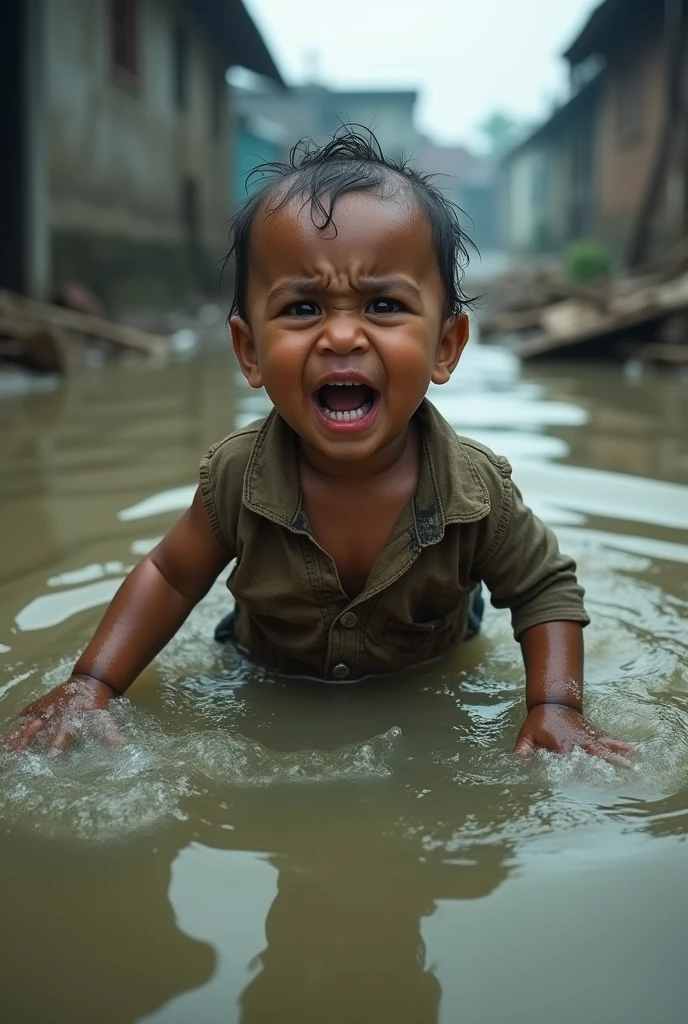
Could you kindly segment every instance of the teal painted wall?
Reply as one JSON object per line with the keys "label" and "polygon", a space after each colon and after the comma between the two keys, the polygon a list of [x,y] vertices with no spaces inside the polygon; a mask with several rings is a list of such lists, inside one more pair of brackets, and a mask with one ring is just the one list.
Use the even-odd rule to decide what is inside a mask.
{"label": "teal painted wall", "polygon": [[254,168],[263,162],[280,160],[280,147],[277,143],[260,136],[252,131],[240,120],[236,128],[234,158],[234,165],[233,198],[235,203],[245,200],[247,193],[246,189],[247,177]]}

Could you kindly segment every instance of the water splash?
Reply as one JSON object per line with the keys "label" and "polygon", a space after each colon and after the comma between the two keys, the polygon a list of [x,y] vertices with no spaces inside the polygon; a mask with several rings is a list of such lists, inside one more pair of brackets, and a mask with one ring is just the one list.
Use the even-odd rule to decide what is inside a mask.
{"label": "water splash", "polygon": [[103,744],[97,713],[89,713],[72,723],[83,732],[76,747],[58,755],[38,746],[22,753],[0,751],[0,821],[5,831],[30,831],[44,838],[75,838],[99,841],[121,838],[185,817],[184,800],[215,789],[239,789],[370,781],[391,775],[390,761],[401,731],[394,728],[363,743],[351,744],[334,751],[307,750],[287,753],[274,752],[259,743],[235,733],[206,730],[166,731],[154,717],[123,701],[113,706],[112,717],[127,742],[115,749]]}

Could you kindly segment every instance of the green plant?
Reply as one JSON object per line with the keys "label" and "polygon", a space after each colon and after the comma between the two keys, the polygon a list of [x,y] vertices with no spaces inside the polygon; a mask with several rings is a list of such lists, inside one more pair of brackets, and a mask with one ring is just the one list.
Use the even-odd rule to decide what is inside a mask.
{"label": "green plant", "polygon": [[570,281],[577,284],[592,284],[602,279],[608,275],[612,266],[612,258],[610,253],[603,244],[591,239],[582,239],[571,243],[566,250],[564,258],[564,269],[565,277]]}

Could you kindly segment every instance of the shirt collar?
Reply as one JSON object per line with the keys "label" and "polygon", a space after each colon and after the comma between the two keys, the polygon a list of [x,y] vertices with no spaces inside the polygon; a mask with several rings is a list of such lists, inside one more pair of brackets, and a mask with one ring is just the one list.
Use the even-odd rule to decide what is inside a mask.
{"label": "shirt collar", "polygon": [[[426,398],[416,412],[421,428],[423,455],[418,485],[413,504],[415,534],[418,547],[424,547],[441,541],[447,524],[476,522],[490,513],[489,494],[467,447],[430,402]],[[298,533],[309,533],[302,505],[295,434],[274,408],[262,425],[255,440],[244,477],[243,502],[247,508]]]}
{"label": "shirt collar", "polygon": [[414,501],[416,529],[419,546],[425,546],[441,541],[446,526],[450,524],[475,522],[486,517],[491,508],[488,490],[466,445],[428,399],[424,399],[417,413],[421,428],[424,453],[418,486]]}

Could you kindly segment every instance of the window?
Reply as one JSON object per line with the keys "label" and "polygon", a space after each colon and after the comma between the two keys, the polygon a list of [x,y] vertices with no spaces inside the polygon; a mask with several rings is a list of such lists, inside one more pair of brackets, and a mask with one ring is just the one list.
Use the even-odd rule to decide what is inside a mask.
{"label": "window", "polygon": [[617,81],[617,135],[620,145],[628,145],[638,141],[642,132],[642,103],[643,97],[641,72],[635,67],[622,70]]}
{"label": "window", "polygon": [[173,71],[174,79],[173,83],[174,101],[177,109],[182,110],[186,108],[188,100],[188,46],[186,33],[182,27],[177,25],[174,30],[173,51]]}
{"label": "window", "polygon": [[138,77],[139,67],[138,13],[138,0],[110,0],[111,56],[111,63],[114,71],[134,80]]}

